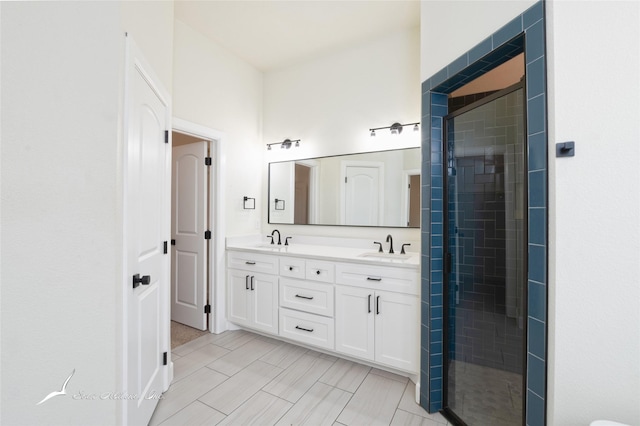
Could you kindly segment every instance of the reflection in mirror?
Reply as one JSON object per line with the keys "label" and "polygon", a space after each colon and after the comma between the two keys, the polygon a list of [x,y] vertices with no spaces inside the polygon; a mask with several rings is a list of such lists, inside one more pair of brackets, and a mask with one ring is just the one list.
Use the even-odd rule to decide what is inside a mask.
{"label": "reflection in mirror", "polygon": [[270,224],[298,224],[403,227],[420,227],[420,148],[404,149],[269,163],[269,206],[268,211]]}

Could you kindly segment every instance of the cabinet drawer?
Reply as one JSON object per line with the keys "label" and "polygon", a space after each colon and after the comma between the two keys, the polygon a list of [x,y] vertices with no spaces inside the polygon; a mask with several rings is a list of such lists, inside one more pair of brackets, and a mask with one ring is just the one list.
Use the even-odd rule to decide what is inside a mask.
{"label": "cabinet drawer", "polygon": [[398,268],[379,266],[374,266],[355,264],[348,264],[338,263],[336,266],[336,283],[348,285],[396,292],[410,294],[419,294],[419,274],[417,270],[402,268]]}
{"label": "cabinet drawer", "polygon": [[278,257],[264,254],[238,251],[227,251],[227,265],[229,268],[240,269],[248,271],[260,272],[270,274],[278,274]]}
{"label": "cabinet drawer", "polygon": [[334,321],[333,319],[302,312],[295,311],[284,308],[281,308],[279,317],[280,327],[280,335],[287,338],[327,349],[334,350]]}
{"label": "cabinet drawer", "polygon": [[289,257],[280,257],[280,275],[288,277],[304,279],[305,275],[305,260],[297,258]]}
{"label": "cabinet drawer", "polygon": [[334,290],[333,285],[281,278],[280,281],[280,306],[326,316],[332,317],[334,312]]}
{"label": "cabinet drawer", "polygon": [[309,280],[324,282],[329,283],[333,283],[335,278],[335,267],[334,263],[329,262],[308,260],[306,262],[306,279]]}

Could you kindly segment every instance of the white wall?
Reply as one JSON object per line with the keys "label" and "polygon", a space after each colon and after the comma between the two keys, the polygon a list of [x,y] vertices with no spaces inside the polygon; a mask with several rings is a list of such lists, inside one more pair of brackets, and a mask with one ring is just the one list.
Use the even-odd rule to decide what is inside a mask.
{"label": "white wall", "polygon": [[550,325],[550,424],[561,425],[588,424],[592,419],[607,418],[634,425],[640,425],[640,74],[640,2],[577,2],[554,1],[549,3],[548,47],[549,63],[550,151],[556,142],[576,141],[576,157],[560,159],[550,158]]}
{"label": "white wall", "polygon": [[[180,21],[175,20],[173,84],[174,88],[173,107],[173,116],[226,133],[226,141],[223,148],[226,156],[226,198],[225,207],[227,235],[241,235],[259,232],[262,215],[266,216],[266,198],[262,198],[261,182],[264,147],[261,142],[262,110],[262,73],[243,61],[224,50],[217,44]],[[243,195],[256,199],[256,210],[243,210]]]}
{"label": "white wall", "polygon": [[[549,336],[548,425],[584,425],[595,419],[608,418],[635,425],[640,423],[640,278],[640,188],[639,99],[639,2],[585,2],[551,1],[548,5],[547,35],[549,94],[549,152],[555,154],[555,142],[576,140],[576,157],[567,159],[549,158],[549,221]],[[422,54],[421,78],[426,79],[529,7],[534,2],[468,2],[422,1]],[[444,44],[441,40],[451,22],[461,29]]]}
{"label": "white wall", "polygon": [[[378,136],[370,138],[368,128],[389,126],[394,122],[408,123],[420,120],[419,35],[419,28],[391,34],[364,44],[346,47],[342,51],[282,69],[266,73],[264,81],[264,115],[263,138],[265,143],[281,141],[286,138],[301,139],[300,147],[284,151],[276,148],[269,152],[262,146],[264,153],[262,199],[267,198],[267,166],[269,162],[394,148],[415,147],[420,145],[419,134],[408,130],[398,138],[391,138],[388,132],[378,132]],[[349,236],[367,238],[381,238],[391,230],[376,228],[293,226],[277,225],[286,234]],[[404,239],[419,240],[418,230],[392,229],[397,241]],[[264,231],[269,231],[277,226],[267,224],[265,215],[262,223]]]}
{"label": "white wall", "polygon": [[[120,180],[122,76],[124,53],[124,27],[146,39],[141,23],[173,12],[165,2],[149,2],[135,11],[128,10],[118,2],[1,2],[2,67],[2,134],[1,183],[2,293],[1,424],[115,424],[119,419],[115,400],[75,401],[72,394],[122,391],[118,382],[120,330],[118,311],[120,302],[122,229]],[[60,396],[36,406],[48,393],[58,390],[74,368],[75,373],[69,383],[67,396]],[[164,57],[152,54],[150,60],[160,75],[170,76],[163,64],[171,62]],[[172,32],[155,20],[156,31]],[[156,47],[170,56],[171,45]]]}

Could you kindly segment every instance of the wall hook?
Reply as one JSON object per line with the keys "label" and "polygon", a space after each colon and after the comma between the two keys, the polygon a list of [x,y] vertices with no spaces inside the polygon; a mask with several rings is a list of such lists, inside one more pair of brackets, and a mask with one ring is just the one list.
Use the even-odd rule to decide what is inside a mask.
{"label": "wall hook", "polygon": [[575,156],[575,142],[573,141],[569,141],[567,142],[557,143],[556,146],[556,157],[571,157]]}

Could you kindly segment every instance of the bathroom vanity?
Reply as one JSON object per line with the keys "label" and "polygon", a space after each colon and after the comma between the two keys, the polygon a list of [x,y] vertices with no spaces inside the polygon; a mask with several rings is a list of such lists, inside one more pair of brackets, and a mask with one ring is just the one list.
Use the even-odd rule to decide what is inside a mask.
{"label": "bathroom vanity", "polygon": [[350,247],[342,240],[339,245],[331,245],[324,239],[323,244],[293,243],[287,246],[261,242],[227,241],[227,319],[234,324],[305,346],[314,347],[345,357],[411,375],[417,375],[419,371],[419,340],[420,314],[419,257],[417,253],[380,253],[373,244]]}

